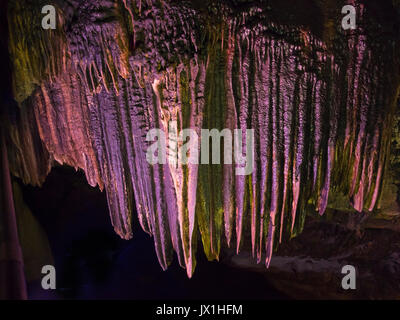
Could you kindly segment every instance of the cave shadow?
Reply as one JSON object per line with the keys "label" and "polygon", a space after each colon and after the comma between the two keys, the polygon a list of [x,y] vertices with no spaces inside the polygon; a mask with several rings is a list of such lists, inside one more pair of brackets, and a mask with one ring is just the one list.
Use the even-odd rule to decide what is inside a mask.
{"label": "cave shadow", "polygon": [[109,216],[105,192],[89,186],[83,172],[67,167],[56,166],[51,172],[42,187],[23,186],[23,198],[45,231],[51,247],[57,273],[57,290],[44,292],[39,281],[28,283],[29,299],[121,299],[150,300],[193,299],[255,299],[259,300],[288,299],[285,295],[274,289],[263,276],[256,272],[232,267],[223,263],[209,262],[201,251],[201,245],[199,244],[197,256],[198,260],[196,271],[192,279],[188,279],[185,270],[179,266],[176,257],[167,271],[162,271],[157,259],[152,238],[140,229],[135,212],[134,221],[133,239],[128,241],[120,239],[113,230]]}

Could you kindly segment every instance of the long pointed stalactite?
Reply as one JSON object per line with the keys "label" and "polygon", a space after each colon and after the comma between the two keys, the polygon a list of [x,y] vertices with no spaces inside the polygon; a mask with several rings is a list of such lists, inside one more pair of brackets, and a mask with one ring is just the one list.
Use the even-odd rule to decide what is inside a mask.
{"label": "long pointed stalactite", "polygon": [[[132,238],[132,214],[136,211],[142,228],[154,237],[155,248],[161,267],[166,270],[175,253],[190,277],[194,271],[199,236],[208,259],[218,259],[222,244],[232,246],[239,252],[245,241],[250,241],[253,255],[268,266],[277,245],[302,231],[307,211],[323,214],[329,205],[329,194],[345,194],[355,210],[369,212],[377,208],[388,158],[392,125],[399,85],[399,43],[391,39],[380,41],[373,31],[366,35],[371,17],[367,8],[356,2],[359,9],[359,28],[355,31],[342,31],[338,13],[336,26],[324,25],[325,35],[316,35],[305,25],[273,21],[267,5],[251,3],[238,11],[223,5],[211,7],[207,18],[192,7],[159,0],[89,1],[70,1],[58,5],[57,30],[42,30],[39,21],[29,12],[40,7],[41,2],[11,1],[9,10],[10,52],[14,68],[13,81],[15,96],[20,106],[15,121],[8,123],[11,172],[27,183],[41,185],[55,161],[82,169],[90,185],[97,186],[106,191],[112,224],[121,238]],[[237,164],[216,165],[168,163],[151,165],[146,161],[147,133],[155,127],[169,133],[171,121],[177,124],[176,133],[189,127],[199,134],[201,129],[242,129],[241,149],[246,150],[246,128],[253,128],[255,133],[254,170],[250,175],[236,176]],[[315,1],[322,8],[328,1]],[[165,145],[171,145],[167,133]]]}

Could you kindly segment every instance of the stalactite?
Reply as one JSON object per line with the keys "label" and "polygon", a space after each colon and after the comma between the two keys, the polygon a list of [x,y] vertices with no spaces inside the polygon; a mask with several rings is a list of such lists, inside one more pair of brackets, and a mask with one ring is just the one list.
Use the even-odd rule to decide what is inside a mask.
{"label": "stalactite", "polygon": [[[14,64],[15,94],[20,104],[20,119],[10,125],[12,172],[26,183],[41,184],[54,161],[83,169],[90,185],[105,188],[112,224],[121,238],[132,238],[132,213],[136,210],[142,228],[154,237],[155,248],[161,266],[165,270],[172,261],[174,251],[190,277],[194,271],[198,234],[208,259],[218,259],[222,244],[235,245],[238,252],[249,234],[253,256],[260,262],[263,256],[268,267],[274,250],[279,243],[301,232],[307,211],[324,213],[329,204],[329,193],[334,192],[346,194],[356,211],[372,211],[377,205],[391,137],[390,128],[400,76],[395,73],[397,46],[377,44],[360,33],[345,35],[338,22],[335,38],[325,42],[303,27],[273,22],[263,8],[255,6],[242,14],[223,10],[218,24],[207,25],[193,8],[182,6],[178,9],[167,1],[100,1],[110,21],[95,18],[100,8],[85,1],[79,6],[73,1],[58,10],[74,12],[75,25],[66,18],[51,47],[44,31],[40,30],[31,57],[18,47],[32,35],[23,21],[16,18],[24,7],[16,4],[10,11],[10,51]],[[176,135],[185,128],[193,128],[200,137],[200,129],[255,129],[254,170],[250,176],[235,175],[238,164],[182,164],[178,161],[152,165],[146,161],[147,133],[156,127],[168,133],[172,121],[177,124]],[[173,155],[184,143],[171,141],[167,133],[164,143],[175,150],[168,150]],[[239,143],[244,151],[247,137],[243,134]]]}

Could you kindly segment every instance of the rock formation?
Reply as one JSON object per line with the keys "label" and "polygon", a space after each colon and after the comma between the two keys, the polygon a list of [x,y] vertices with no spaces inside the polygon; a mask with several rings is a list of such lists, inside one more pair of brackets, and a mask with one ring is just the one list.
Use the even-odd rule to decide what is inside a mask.
{"label": "rock formation", "polygon": [[[299,4],[295,1],[212,1],[199,5],[197,1],[142,0],[54,1],[57,11],[57,26],[55,30],[44,30],[41,25],[41,9],[48,1],[10,0],[8,4],[9,42],[13,91],[18,107],[7,113],[7,139],[11,172],[26,184],[41,185],[55,162],[83,169],[90,184],[106,191],[112,224],[117,232],[124,239],[132,238],[132,215],[137,213],[142,228],[154,237],[155,248],[161,266],[165,270],[175,254],[190,277],[194,271],[198,235],[208,259],[218,259],[222,243],[239,251],[245,239],[250,239],[252,254],[269,265],[274,248],[282,241],[298,235],[302,230],[307,211],[324,214],[332,194],[343,195],[356,211],[370,212],[379,207],[384,174],[388,164],[400,77],[399,6],[398,2],[352,1],[357,10],[357,30],[343,30],[341,26],[343,2],[320,0]],[[167,132],[170,121],[176,121],[179,129],[243,129],[242,148],[246,149],[245,128],[255,129],[254,172],[247,176],[235,175],[236,164],[164,164],[150,165],[145,158],[149,144],[146,134],[155,127]]]}

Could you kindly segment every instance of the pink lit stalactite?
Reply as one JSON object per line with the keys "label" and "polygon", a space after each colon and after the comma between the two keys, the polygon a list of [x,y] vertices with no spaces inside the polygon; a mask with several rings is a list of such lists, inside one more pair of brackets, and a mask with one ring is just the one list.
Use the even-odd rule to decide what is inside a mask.
{"label": "pink lit stalactite", "polygon": [[[17,147],[12,150],[13,174],[24,178],[24,182],[42,183],[53,160],[84,170],[89,184],[106,191],[113,229],[124,239],[132,238],[132,215],[137,213],[140,226],[154,238],[155,249],[161,266],[166,270],[175,253],[190,277],[194,272],[198,233],[209,259],[217,259],[223,240],[239,252],[241,247],[249,245],[258,262],[266,255],[267,266],[278,243],[298,234],[302,229],[307,210],[323,214],[329,207],[330,194],[341,191],[357,211],[373,210],[378,202],[386,159],[387,134],[382,128],[386,123],[388,97],[394,95],[389,86],[385,86],[385,72],[377,73],[377,57],[388,52],[375,52],[365,36],[355,34],[338,40],[341,55],[335,56],[319,38],[304,28],[273,23],[263,17],[261,9],[232,18],[224,17],[222,26],[208,30],[198,21],[199,15],[191,9],[182,13],[165,0],[161,10],[149,0],[140,2],[125,0],[121,7],[126,19],[100,24],[85,21],[85,32],[64,34],[70,55],[65,64],[66,71],[43,81],[27,100],[21,103],[21,121],[12,132],[11,139]],[[146,161],[146,151],[149,145],[145,138],[150,129],[161,129],[166,133],[165,144],[169,145],[169,121],[177,121],[177,131],[188,128],[195,130],[199,137],[201,129],[255,129],[254,172],[248,176],[235,176],[236,163],[217,166],[171,163],[151,165]],[[28,138],[39,136],[47,158],[42,160],[27,142]],[[126,49],[128,41],[120,35],[133,28],[137,40],[135,50]],[[44,166],[41,178],[29,167],[32,161]],[[77,10],[75,19],[81,21],[88,15]],[[246,150],[246,139],[244,134],[240,149]],[[88,36],[81,40],[80,33]]]}

